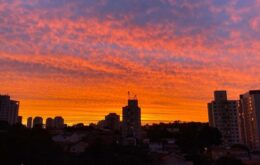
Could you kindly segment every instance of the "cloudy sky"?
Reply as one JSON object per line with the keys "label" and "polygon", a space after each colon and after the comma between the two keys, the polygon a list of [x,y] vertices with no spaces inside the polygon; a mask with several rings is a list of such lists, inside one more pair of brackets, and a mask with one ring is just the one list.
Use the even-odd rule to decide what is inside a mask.
{"label": "cloudy sky", "polygon": [[20,115],[25,119],[29,116],[49,116],[62,115],[69,124],[80,122],[89,123],[102,119],[104,115],[110,112],[118,112],[121,116],[121,107],[125,105],[127,100],[127,92],[131,91],[137,94],[142,111],[143,123],[164,122],[175,120],[192,121],[207,121],[207,104],[212,98],[212,91],[223,89],[229,90],[230,99],[237,99],[239,94],[244,93],[249,89],[260,89],[260,0],[116,0],[0,0],[0,93],[7,94],[21,101]]}

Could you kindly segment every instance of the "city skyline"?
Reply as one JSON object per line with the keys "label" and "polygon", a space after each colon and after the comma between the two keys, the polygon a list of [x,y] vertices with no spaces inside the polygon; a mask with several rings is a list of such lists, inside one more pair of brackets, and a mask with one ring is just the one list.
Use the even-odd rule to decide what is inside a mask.
{"label": "city skyline", "polygon": [[[116,111],[118,110],[112,110],[114,111],[105,112],[105,114],[101,117],[94,121],[86,121],[80,122],[82,121],[69,122],[65,119],[62,119],[65,121],[62,121],[70,126],[83,123],[88,125],[91,124],[95,124],[99,125],[99,122],[103,122],[104,117],[106,117],[110,115],[113,115],[122,114],[118,116],[121,123],[123,121],[123,117],[122,110]],[[32,118],[41,118],[41,120],[46,120],[45,122],[41,121],[43,125],[47,124],[47,119],[52,119],[58,117],[64,117],[61,115],[55,114],[51,116],[42,116],[38,114],[34,115],[33,114],[29,114],[29,116],[22,116],[19,109],[19,113],[17,113],[17,121],[20,121],[23,117],[22,123],[25,125],[28,125],[28,120],[31,120],[29,125],[32,125]],[[141,118],[142,125],[157,123],[170,123],[175,121],[188,122],[194,122],[190,120],[185,121],[178,119],[170,119],[166,121],[161,120],[149,122],[143,120],[143,114]],[[215,90],[214,92],[214,96],[212,96],[212,99],[220,98],[224,100],[224,102],[226,102],[228,91],[224,90]],[[205,103],[207,110],[206,109],[207,120],[205,121],[198,121],[201,122],[209,122],[209,125],[214,127],[214,124],[212,124],[212,117],[208,116],[210,115],[209,108],[212,106],[211,103],[206,104],[206,101]],[[128,97],[126,102],[129,104],[129,101],[138,101],[137,95],[133,94],[129,91],[128,92]],[[243,94],[238,94],[236,98],[232,98],[231,101],[232,103],[237,105]],[[6,97],[10,98],[10,96],[5,94],[6,95],[0,95],[0,96],[4,98]],[[233,110],[238,111],[238,107],[233,107],[236,109],[231,110],[231,115],[233,112]],[[223,112],[224,114],[225,109],[221,109],[224,107],[220,106],[220,110],[224,110]],[[251,91],[255,91],[260,92],[260,90],[249,90]],[[18,119],[18,118],[22,118],[20,119]],[[121,107],[122,109],[122,104]]]}
{"label": "city skyline", "polygon": [[98,121],[109,112],[120,113],[127,97],[127,91],[132,91],[136,93],[142,109],[142,123],[167,122],[176,120],[208,122],[206,103],[212,99],[212,90],[228,90],[230,99],[237,99],[238,95],[252,89],[259,89],[260,81],[256,75],[260,75],[260,55],[260,25],[259,0],[214,0],[210,1],[204,0],[195,1],[161,0],[156,1],[138,0],[126,0],[122,1],[110,0],[95,1],[87,0],[79,0],[71,1],[57,0],[53,1],[41,0],[30,1],[26,0],[3,0],[0,4],[0,72],[1,92],[9,94],[16,100],[20,101],[20,115],[25,119],[31,116],[53,117],[58,115],[63,116],[68,124],[77,123],[89,123]]}

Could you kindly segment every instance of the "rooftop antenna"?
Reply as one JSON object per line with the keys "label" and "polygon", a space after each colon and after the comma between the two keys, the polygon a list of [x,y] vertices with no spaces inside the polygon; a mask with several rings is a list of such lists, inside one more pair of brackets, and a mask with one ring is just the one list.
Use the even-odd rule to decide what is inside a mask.
{"label": "rooftop antenna", "polygon": [[137,100],[137,95],[134,94],[129,91],[128,92],[128,100]]}
{"label": "rooftop antenna", "polygon": [[137,100],[137,95],[134,95],[134,100]]}

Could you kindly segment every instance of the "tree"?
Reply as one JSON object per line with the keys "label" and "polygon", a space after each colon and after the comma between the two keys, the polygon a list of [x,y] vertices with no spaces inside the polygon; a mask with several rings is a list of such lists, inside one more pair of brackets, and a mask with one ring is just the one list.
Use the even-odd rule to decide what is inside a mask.
{"label": "tree", "polygon": [[27,165],[36,164],[40,165],[43,164],[54,164],[59,158],[61,152],[59,148],[55,145],[47,131],[42,129],[35,128],[31,130],[22,125],[16,125],[8,127],[5,132],[1,132],[0,139],[0,164],[29,164]]}
{"label": "tree", "polygon": [[200,145],[201,149],[205,148],[206,147],[208,148],[212,146],[213,145],[219,145],[221,144],[221,140],[222,136],[220,132],[217,128],[210,127],[208,126],[204,126],[200,132],[199,133],[198,138],[198,142]]}
{"label": "tree", "polygon": [[231,157],[224,157],[220,158],[213,164],[218,165],[243,165],[242,161],[238,159]]}

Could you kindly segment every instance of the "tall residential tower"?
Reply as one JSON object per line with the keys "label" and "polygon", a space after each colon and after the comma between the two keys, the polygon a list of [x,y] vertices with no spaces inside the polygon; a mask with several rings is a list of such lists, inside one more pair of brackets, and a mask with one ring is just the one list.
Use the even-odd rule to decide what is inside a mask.
{"label": "tall residential tower", "polygon": [[260,150],[260,90],[253,90],[240,96],[239,107],[240,124],[241,130],[241,140],[242,142],[250,147],[250,149],[256,150]]}
{"label": "tall residential tower", "polygon": [[130,99],[129,97],[128,101],[128,105],[124,107],[123,108],[123,113],[122,130],[122,134],[124,138],[133,138],[140,139],[141,137],[141,109],[138,105],[138,100],[135,98]]}
{"label": "tall residential tower", "polygon": [[17,101],[12,100],[11,101],[10,96],[4,95],[0,95],[0,120],[5,121],[6,121],[11,125],[16,124],[18,121],[19,102]]}
{"label": "tall residential tower", "polygon": [[239,126],[238,121],[238,101],[234,100],[228,100],[227,97],[227,92],[225,91],[215,91],[214,94],[214,99],[212,102],[208,103],[208,114],[209,122],[210,126],[218,128],[222,135],[222,139],[224,144],[235,144],[240,142]]}

